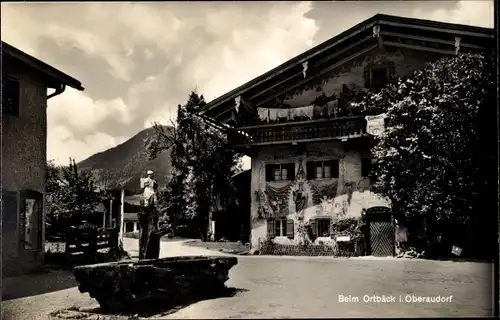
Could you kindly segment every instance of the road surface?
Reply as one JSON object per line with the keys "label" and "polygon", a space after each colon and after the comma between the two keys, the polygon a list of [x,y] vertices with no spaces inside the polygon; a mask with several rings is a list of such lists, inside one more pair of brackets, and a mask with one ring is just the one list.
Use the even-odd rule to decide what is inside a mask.
{"label": "road surface", "polygon": [[[492,286],[493,264],[482,263],[391,259],[347,258],[339,259],[320,257],[282,257],[240,256],[238,265],[231,270],[227,286],[239,289],[239,293],[232,297],[200,301],[161,318],[183,319],[190,318],[279,318],[332,317],[392,317],[489,316],[493,314]],[[46,319],[49,312],[75,305],[82,306],[96,304],[93,300],[80,293],[77,287],[39,295],[2,302],[3,319]],[[210,254],[219,256],[224,254],[200,248],[184,246],[181,242],[162,242],[161,256]],[[126,238],[125,243],[126,250],[137,256],[137,240]],[[415,300],[440,297],[438,302],[419,302]],[[384,298],[390,302],[376,302]]]}

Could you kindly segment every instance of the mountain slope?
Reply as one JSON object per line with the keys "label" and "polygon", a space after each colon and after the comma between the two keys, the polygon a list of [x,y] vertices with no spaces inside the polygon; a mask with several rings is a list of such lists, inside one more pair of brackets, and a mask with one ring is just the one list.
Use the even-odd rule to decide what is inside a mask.
{"label": "mountain slope", "polygon": [[[160,188],[165,186],[170,175],[171,164],[169,151],[165,151],[153,160],[148,160],[148,155],[145,146],[145,142],[150,138],[155,136],[155,131],[152,127],[142,131],[123,143],[115,147],[93,155],[77,164],[81,168],[92,169],[100,186],[110,188],[124,188],[128,190],[136,190],[140,189],[140,178],[145,176],[146,170],[153,170]],[[171,127],[165,127],[166,132],[170,132]]]}

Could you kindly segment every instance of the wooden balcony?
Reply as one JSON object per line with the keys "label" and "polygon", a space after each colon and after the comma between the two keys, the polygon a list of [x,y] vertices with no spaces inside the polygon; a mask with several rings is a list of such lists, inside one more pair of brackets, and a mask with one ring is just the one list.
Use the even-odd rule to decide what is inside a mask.
{"label": "wooden balcony", "polygon": [[348,117],[292,122],[258,125],[246,127],[240,127],[236,129],[230,129],[228,133],[228,142],[233,147],[243,147],[301,142],[307,142],[361,137],[366,135],[366,121],[364,117],[360,116]]}

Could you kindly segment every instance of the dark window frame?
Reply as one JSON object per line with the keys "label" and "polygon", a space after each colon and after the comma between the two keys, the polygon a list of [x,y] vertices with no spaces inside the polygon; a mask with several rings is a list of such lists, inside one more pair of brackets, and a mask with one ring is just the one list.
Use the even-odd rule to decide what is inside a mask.
{"label": "dark window frame", "polygon": [[[271,218],[267,220],[267,239],[273,239],[277,237],[286,237],[290,239],[293,239],[295,235],[295,227],[293,219],[279,218]],[[277,232],[279,228],[280,232]],[[279,227],[277,226],[279,222]]]}
{"label": "dark window frame", "polygon": [[[384,64],[377,64],[370,66],[366,67],[365,72],[365,87],[372,89],[380,89],[387,85],[390,81],[390,70],[388,66]],[[384,74],[385,76],[383,80],[374,80],[374,74],[379,75]]]}
{"label": "dark window frame", "polygon": [[[20,219],[19,224],[19,241],[22,251],[38,251],[43,250],[43,223],[44,225],[43,216],[43,207],[44,203],[43,194],[37,191],[31,190],[20,190],[19,193],[19,215]],[[36,227],[37,231],[37,242],[35,246],[26,241],[27,227],[27,208],[26,201],[29,200],[35,200],[32,214],[37,214],[36,219],[38,223]]]}
{"label": "dark window frame", "polygon": [[[315,218],[316,222],[316,233],[317,237],[330,237],[331,233],[331,225],[332,219],[330,218],[325,217]],[[321,226],[327,230],[327,232],[320,233],[320,227]],[[323,230],[321,230],[321,231],[325,231]]]}
{"label": "dark window frame", "polygon": [[[307,171],[307,179],[310,180],[333,179],[339,179],[339,166],[340,164],[338,159],[330,159],[328,160],[314,160],[308,161],[306,165]],[[322,168],[322,172],[321,177],[317,177],[317,169],[320,165]],[[328,177],[325,173],[325,167],[329,167],[330,171],[330,175]]]}
{"label": "dark window frame", "polygon": [[21,88],[20,81],[18,78],[8,75],[4,75],[2,78],[2,88],[1,86],[2,94],[2,102],[1,111],[3,115],[9,115],[17,117],[19,116],[20,102],[21,96],[20,92]]}
{"label": "dark window frame", "polygon": [[[125,232],[134,232],[134,222],[128,221],[126,222],[125,223]],[[131,226],[130,231],[128,227],[128,226]]]}
{"label": "dark window frame", "polygon": [[361,176],[364,178],[369,177],[369,175],[372,169],[372,158],[362,158],[361,161]]}
{"label": "dark window frame", "polygon": [[[332,178],[332,165],[331,161],[324,161],[320,160],[322,161],[315,161],[315,178],[318,179],[325,179]],[[321,175],[319,178],[318,175],[318,168],[321,168]],[[329,175],[327,176],[325,168],[328,168],[329,170]]]}
{"label": "dark window frame", "polygon": [[[287,219],[275,219],[274,222],[274,233],[275,237],[286,237],[287,235]],[[281,231],[280,233],[277,231]]]}

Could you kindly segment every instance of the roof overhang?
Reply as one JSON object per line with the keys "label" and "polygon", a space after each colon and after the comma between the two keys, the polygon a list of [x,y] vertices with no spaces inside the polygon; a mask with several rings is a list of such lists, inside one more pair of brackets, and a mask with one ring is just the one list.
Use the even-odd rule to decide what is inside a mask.
{"label": "roof overhang", "polygon": [[[364,54],[378,46],[377,41],[374,35],[376,25],[380,30],[381,37],[385,40],[383,45],[448,54],[455,54],[456,38],[461,38],[462,47],[479,51],[483,51],[490,43],[494,44],[494,29],[424,20],[377,14],[353,27],[307,51],[235,89],[211,101],[197,112],[220,122],[225,122],[242,101],[254,107],[259,106],[274,99],[280,94],[299,86],[326,72],[339,67],[357,56]],[[411,45],[392,40],[396,38],[427,43],[419,46]],[[414,36],[415,32],[426,33],[426,37]],[[308,76],[304,76],[304,69],[310,69]],[[432,43],[437,43],[438,47],[430,47]],[[364,48],[362,53],[358,48]]]}
{"label": "roof overhang", "polygon": [[11,59],[27,67],[34,69],[42,74],[46,82],[47,87],[57,89],[64,85],[68,86],[80,91],[85,90],[80,81],[55,68],[44,62],[26,53],[3,41],[1,43],[2,59]]}

